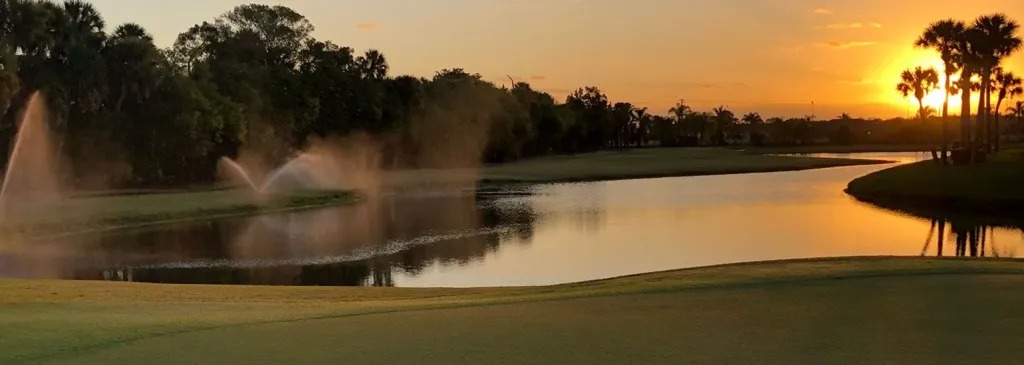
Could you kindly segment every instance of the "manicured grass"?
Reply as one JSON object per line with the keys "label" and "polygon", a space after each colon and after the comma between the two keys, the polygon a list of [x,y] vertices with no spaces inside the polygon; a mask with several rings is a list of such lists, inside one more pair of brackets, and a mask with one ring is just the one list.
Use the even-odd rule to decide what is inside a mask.
{"label": "manicured grass", "polygon": [[820,145],[798,146],[776,147],[761,147],[739,148],[751,153],[768,154],[804,154],[827,153],[859,153],[882,152],[917,152],[930,151],[935,148],[935,145],[929,144],[857,144],[853,145]]}
{"label": "manicured grass", "polygon": [[73,198],[50,204],[33,204],[17,205],[5,216],[0,229],[5,234],[22,234],[31,236],[73,233],[84,231],[120,228],[182,220],[202,219],[263,213],[345,203],[354,199],[353,193],[338,191],[299,191],[279,194],[259,195],[247,190],[209,190],[205,191],[156,194],[114,195]]}
{"label": "manicured grass", "polygon": [[964,362],[1014,362],[1018,359],[1015,345],[1024,339],[1024,312],[1018,309],[1024,294],[1024,263],[1012,260],[962,260],[883,258],[849,258],[742,264],[637,275],[607,280],[545,287],[515,288],[434,289],[201,286],[55,281],[0,281],[0,363],[45,362],[85,364],[150,363],[422,363],[487,362],[520,363],[727,362],[742,363],[847,362],[851,363]]}
{"label": "manicured grass", "polygon": [[942,166],[932,161],[927,161],[890,168],[856,179],[849,183],[847,192],[859,199],[898,209],[940,208],[957,211],[1022,215],[1020,209],[1024,204],[1024,150],[1007,150],[991,156],[987,162],[967,165]]}
{"label": "manicured grass", "polygon": [[561,156],[552,156],[486,167],[481,171],[480,178],[486,181],[542,182],[553,181],[587,181],[674,176],[684,176],[786,171],[875,163],[879,161],[844,159],[826,159],[806,157],[778,156],[745,153],[735,150],[720,148],[659,148],[655,149],[636,149]]}

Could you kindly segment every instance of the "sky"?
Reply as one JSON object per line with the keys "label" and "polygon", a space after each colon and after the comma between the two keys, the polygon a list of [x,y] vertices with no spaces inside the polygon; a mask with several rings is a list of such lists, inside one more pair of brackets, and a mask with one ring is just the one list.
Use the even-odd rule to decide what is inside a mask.
{"label": "sky", "polygon": [[[91,0],[104,16],[110,29],[124,22],[138,22],[152,33],[159,46],[170,46],[177,34],[198,23],[211,20],[235,6],[252,2],[287,6],[306,16],[316,28],[313,36],[362,51],[373,48],[384,52],[393,73],[428,77],[443,68],[463,68],[499,85],[509,83],[509,76],[562,99],[571,91],[583,86],[598,86],[613,101],[628,101],[662,115],[680,98],[699,111],[723,105],[739,113],[755,111],[765,116],[796,117],[813,114],[824,120],[845,112],[857,117],[896,117],[916,114],[916,100],[912,103],[894,91],[901,70],[915,66],[934,66],[942,73],[937,53],[913,48],[913,43],[930,22],[950,17],[969,21],[981,15],[1000,11],[1019,21],[1024,21],[1024,0],[927,1],[893,0],[379,0],[281,0],[277,1],[195,0]],[[1024,71],[1024,51],[1004,62],[1006,69]],[[941,108],[941,91],[927,97],[927,104]]]}

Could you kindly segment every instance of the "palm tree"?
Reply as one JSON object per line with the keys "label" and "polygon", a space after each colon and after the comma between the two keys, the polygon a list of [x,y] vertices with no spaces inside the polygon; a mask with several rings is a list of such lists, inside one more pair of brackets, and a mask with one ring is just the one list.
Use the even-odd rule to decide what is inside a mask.
{"label": "palm tree", "polygon": [[963,59],[959,45],[966,35],[966,25],[959,20],[948,19],[931,24],[916,42],[916,46],[936,49],[939,53],[944,65],[944,87],[945,91],[942,115],[941,156],[943,164],[948,163],[948,129],[949,99],[950,95],[955,95],[956,88],[952,86],[951,76],[959,70]]}
{"label": "palm tree", "polygon": [[937,115],[937,113],[936,109],[930,106],[925,106],[924,108],[919,111],[919,118],[926,120]]}
{"label": "palm tree", "polygon": [[674,117],[674,125],[676,130],[677,136],[684,137],[689,137],[692,131],[699,143],[701,132],[697,131],[695,127],[690,123],[693,118],[688,118],[693,112],[692,108],[687,105],[685,100],[680,99],[673,107],[669,109],[669,113]]}
{"label": "palm tree", "polygon": [[103,51],[108,64],[107,70],[110,92],[117,90],[117,97],[113,105],[114,111],[121,111],[125,99],[129,94],[134,95],[137,100],[148,98],[151,93],[160,83],[158,65],[160,57],[159,51],[152,42],[153,38],[145,29],[135,23],[127,23],[118,27],[107,41]]}
{"label": "palm tree", "polygon": [[1015,122],[1015,129],[1019,134],[1021,131],[1021,123],[1024,118],[1024,101],[1017,101],[1014,106],[1007,108],[1007,118],[1013,118]]}
{"label": "palm tree", "polygon": [[365,78],[377,80],[381,80],[385,78],[389,70],[389,66],[383,54],[376,50],[370,49],[362,56],[357,59],[357,63],[361,72]]}
{"label": "palm tree", "polygon": [[745,123],[752,125],[756,125],[763,124],[764,121],[760,114],[755,112],[751,112],[744,115],[741,119]]}
{"label": "palm tree", "polygon": [[644,137],[646,134],[649,127],[650,115],[647,111],[649,109],[645,108],[637,108],[633,109],[633,120],[635,124],[636,138],[637,147],[641,147],[644,141]]}
{"label": "palm tree", "polygon": [[999,119],[1001,112],[1001,106],[1004,100],[1013,99],[1024,94],[1024,80],[1018,77],[1011,72],[1006,72],[1001,67],[996,69],[994,82],[995,86],[998,90],[997,101],[994,116],[994,123],[992,135],[993,147],[995,151],[999,151],[1000,147],[1000,131]]}
{"label": "palm tree", "polygon": [[732,124],[735,123],[735,114],[724,106],[721,106],[713,109],[716,130],[715,135],[717,145],[718,144],[723,144],[726,142],[725,138]]}
{"label": "palm tree", "polygon": [[901,75],[901,80],[897,85],[896,89],[906,98],[913,94],[919,105],[919,110],[918,114],[921,118],[922,125],[926,120],[923,118],[925,107],[923,103],[923,98],[930,92],[938,88],[938,74],[934,68],[923,69],[922,67],[917,67],[913,70],[904,70]]}
{"label": "palm tree", "polygon": [[[980,17],[975,21],[969,33],[968,39],[977,55],[977,60],[980,67],[982,84],[981,91],[982,112],[979,116],[981,131],[989,131],[989,120],[992,112],[991,105],[992,75],[1003,59],[1020,49],[1022,45],[1022,39],[1016,35],[1020,25],[1003,14],[994,14]],[[990,133],[986,133],[985,137],[991,142]]]}

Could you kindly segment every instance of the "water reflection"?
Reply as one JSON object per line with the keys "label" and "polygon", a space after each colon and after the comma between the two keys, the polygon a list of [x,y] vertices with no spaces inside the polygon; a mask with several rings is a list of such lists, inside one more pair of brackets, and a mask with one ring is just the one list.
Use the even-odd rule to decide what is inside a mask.
{"label": "water reflection", "polygon": [[[201,224],[184,224],[124,232],[107,233],[52,242],[39,247],[77,248],[78,253],[69,257],[49,256],[45,249],[30,250],[32,254],[20,256],[26,260],[30,257],[56,262],[46,265],[75,269],[70,272],[56,273],[58,277],[167,283],[294,285],[355,285],[394,286],[393,272],[397,270],[407,275],[415,275],[431,265],[459,266],[473,264],[496,250],[503,239],[528,244],[532,240],[534,215],[529,204],[495,204],[495,197],[522,192],[483,191],[479,193],[446,191],[442,192],[412,193],[371,199],[353,206],[266,216],[212,221]],[[29,277],[47,276],[36,273]]]}
{"label": "water reflection", "polygon": [[[545,285],[680,268],[749,261],[817,257],[883,255],[1007,256],[1024,246],[1024,235],[1009,229],[977,229],[981,224],[926,215],[910,216],[861,203],[842,192],[849,180],[889,166],[877,165],[778,173],[633,180],[591,183],[488,187],[446,191],[412,191],[373,199],[357,205],[313,211],[177,225],[40,242],[0,243],[0,276],[141,281],[145,282],[292,285],[455,286]],[[918,154],[892,154],[891,158],[909,162],[926,156]],[[923,232],[933,232],[922,251]]]}
{"label": "water reflection", "polygon": [[[968,219],[952,219],[952,220],[942,219],[931,219],[931,225],[921,255],[924,256],[933,254],[939,257],[950,255],[958,257],[982,257],[1009,258],[1016,257],[1015,245],[998,246],[999,237],[1019,240],[1024,233],[1024,228],[1010,228],[987,225]],[[947,252],[948,242],[953,242],[952,252]]]}

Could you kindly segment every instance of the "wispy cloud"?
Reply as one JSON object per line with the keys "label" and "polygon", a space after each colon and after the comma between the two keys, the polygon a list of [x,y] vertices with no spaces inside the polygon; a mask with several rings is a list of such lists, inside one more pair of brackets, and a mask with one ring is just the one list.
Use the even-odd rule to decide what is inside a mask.
{"label": "wispy cloud", "polygon": [[372,22],[368,23],[361,23],[356,25],[356,28],[361,31],[373,31],[378,30],[382,28],[382,24],[375,22]]}
{"label": "wispy cloud", "polygon": [[848,41],[844,42],[838,41],[831,41],[823,43],[819,43],[818,46],[839,49],[846,49],[858,47],[862,47],[871,46],[877,44],[877,42],[871,41]]}
{"label": "wispy cloud", "polygon": [[518,76],[520,75],[509,75],[501,79],[501,81],[508,81],[508,77],[518,82],[529,82],[544,81],[548,79],[548,77],[544,75]]}
{"label": "wispy cloud", "polygon": [[813,10],[813,13],[819,15],[834,15],[835,13],[833,10],[829,9],[822,8],[818,8]]}
{"label": "wispy cloud", "polygon": [[882,28],[882,24],[875,22],[870,22],[866,23],[860,22],[854,22],[852,23],[837,23],[831,24],[824,26],[816,26],[815,29],[841,30],[852,29],[877,29]]}

